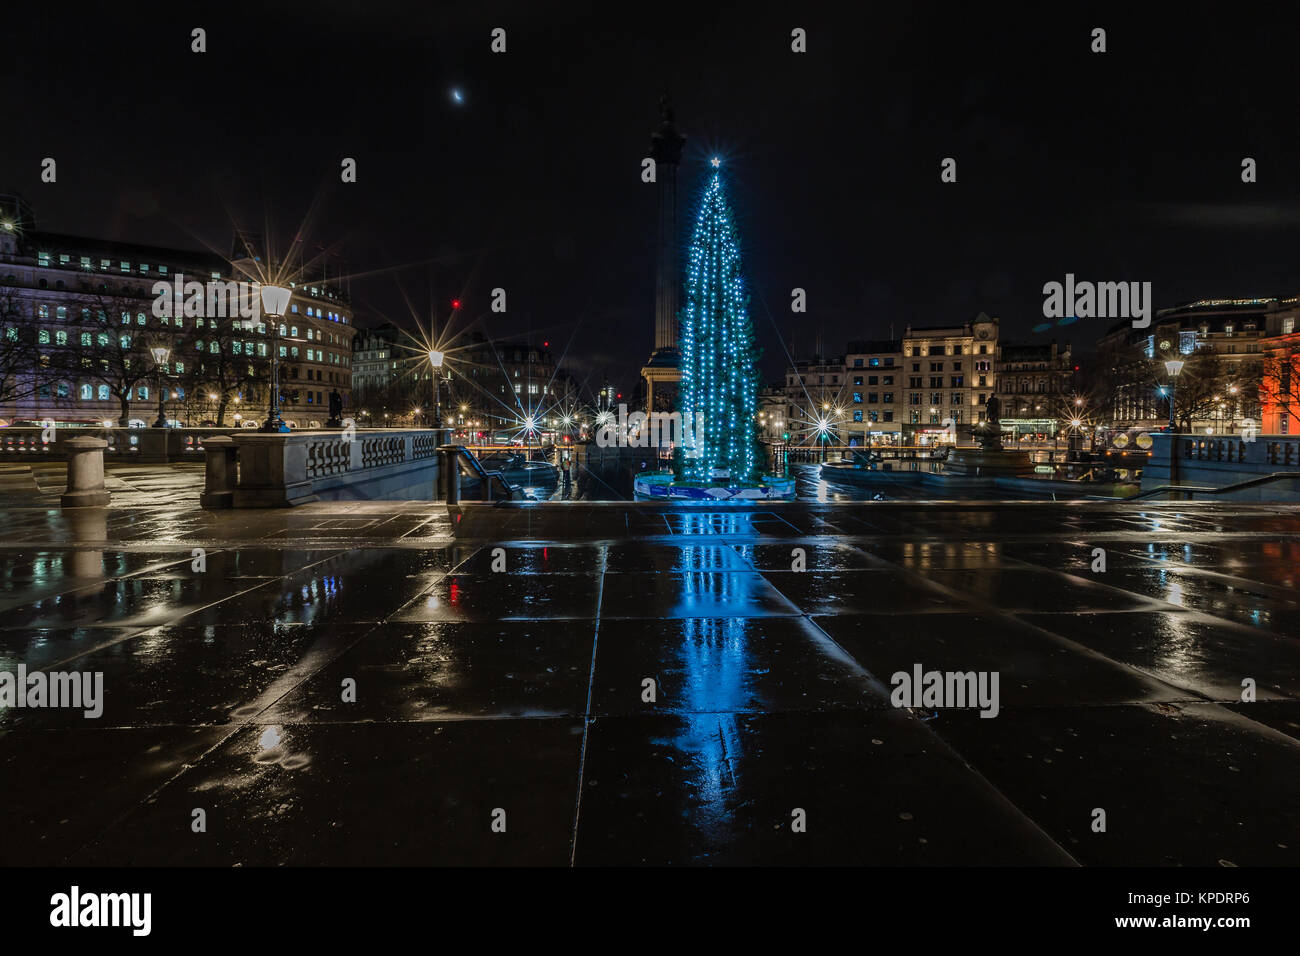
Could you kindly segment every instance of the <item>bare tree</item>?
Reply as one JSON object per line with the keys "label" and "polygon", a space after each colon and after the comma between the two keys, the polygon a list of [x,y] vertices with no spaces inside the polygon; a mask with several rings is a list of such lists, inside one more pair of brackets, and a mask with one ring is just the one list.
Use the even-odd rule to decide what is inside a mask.
{"label": "bare tree", "polygon": [[151,313],[152,300],[127,287],[109,287],[101,285],[98,292],[89,292],[81,297],[78,304],[60,307],[79,311],[79,315],[66,315],[53,333],[67,337],[53,352],[53,365],[73,382],[93,383],[96,393],[106,391],[119,405],[118,425],[129,426],[131,401],[145,394],[141,389],[152,385],[158,369],[149,349],[162,343],[170,344],[171,334],[163,330]]}
{"label": "bare tree", "polygon": [[38,344],[39,330],[29,304],[11,287],[0,288],[0,406],[10,406],[52,385],[57,377],[57,371],[47,348],[43,350]]}
{"label": "bare tree", "polygon": [[188,391],[201,397],[208,394],[216,395],[215,421],[218,426],[224,426],[226,415],[237,396],[253,400],[268,386],[270,379],[269,345],[265,336],[259,335],[237,318],[218,318],[214,319],[191,319],[189,327],[177,341],[179,354],[184,356],[184,367],[179,373]]}

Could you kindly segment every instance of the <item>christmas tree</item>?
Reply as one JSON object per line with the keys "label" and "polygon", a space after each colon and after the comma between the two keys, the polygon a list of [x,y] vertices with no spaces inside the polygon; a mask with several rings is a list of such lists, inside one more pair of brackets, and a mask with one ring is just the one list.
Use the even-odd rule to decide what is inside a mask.
{"label": "christmas tree", "polygon": [[753,332],[747,312],[748,299],[742,278],[737,233],[714,160],[715,171],[705,189],[690,244],[685,303],[680,316],[681,376],[679,407],[684,423],[695,423],[697,413],[703,413],[703,435],[696,435],[695,456],[684,458],[686,481],[735,486],[756,480],[758,467],[754,431],[758,377]]}

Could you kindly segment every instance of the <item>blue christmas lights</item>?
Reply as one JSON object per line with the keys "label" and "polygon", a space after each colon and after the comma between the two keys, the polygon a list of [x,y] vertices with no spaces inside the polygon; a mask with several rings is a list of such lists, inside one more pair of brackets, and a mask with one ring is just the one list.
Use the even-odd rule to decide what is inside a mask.
{"label": "blue christmas lights", "polygon": [[686,480],[735,486],[757,479],[754,427],[759,376],[755,366],[757,356],[741,270],[738,239],[730,209],[724,197],[719,172],[713,174],[705,190],[690,244],[685,303],[679,322],[682,357],[679,408],[684,422],[696,422],[696,412],[703,412],[702,454],[685,460]]}

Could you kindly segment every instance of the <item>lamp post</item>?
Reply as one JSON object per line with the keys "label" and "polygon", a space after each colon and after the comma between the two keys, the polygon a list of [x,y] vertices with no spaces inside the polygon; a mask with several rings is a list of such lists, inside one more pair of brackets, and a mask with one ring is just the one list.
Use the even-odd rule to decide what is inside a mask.
{"label": "lamp post", "polygon": [[158,412],[154,427],[161,428],[167,427],[164,403],[164,391],[162,385],[162,371],[169,359],[170,349],[164,346],[157,346],[150,349],[151,354],[155,362],[155,384],[158,396]]}
{"label": "lamp post", "polygon": [[260,291],[263,312],[270,321],[272,330],[271,343],[271,392],[267,419],[259,430],[265,432],[285,432],[289,430],[282,418],[280,412],[278,380],[278,339],[279,319],[287,312],[292,290],[276,285],[263,285]]}
{"label": "lamp post", "polygon": [[1185,363],[1181,360],[1172,359],[1164,362],[1167,373],[1170,377],[1169,392],[1169,427],[1171,435],[1176,431],[1175,410],[1175,382]]}
{"label": "lamp post", "polygon": [[445,357],[443,352],[431,349],[427,354],[431,369],[435,403],[435,412],[434,429],[442,429],[440,405],[441,370],[444,363]]}

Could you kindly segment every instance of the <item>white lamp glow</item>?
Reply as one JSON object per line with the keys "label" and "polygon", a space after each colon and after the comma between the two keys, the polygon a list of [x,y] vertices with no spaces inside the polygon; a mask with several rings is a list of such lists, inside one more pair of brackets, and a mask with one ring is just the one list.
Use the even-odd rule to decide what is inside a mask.
{"label": "white lamp glow", "polygon": [[274,285],[262,285],[260,291],[262,307],[265,314],[272,317],[279,317],[286,314],[292,293],[290,289]]}

